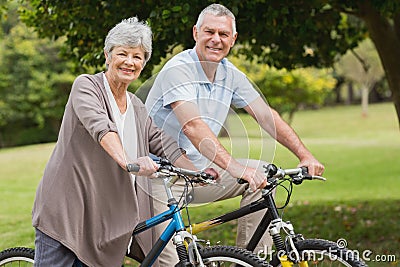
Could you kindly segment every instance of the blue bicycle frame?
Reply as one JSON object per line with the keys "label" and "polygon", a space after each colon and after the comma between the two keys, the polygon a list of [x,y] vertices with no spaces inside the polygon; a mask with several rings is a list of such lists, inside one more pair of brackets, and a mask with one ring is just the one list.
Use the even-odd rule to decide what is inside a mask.
{"label": "blue bicycle frame", "polygon": [[[138,224],[135,228],[133,232],[132,236],[134,236],[159,224],[168,220],[172,219],[169,224],[163,232],[149,253],[142,262],[141,266],[152,266],[152,265],[165,247],[166,245],[176,232],[185,230],[185,226],[180,212],[179,211],[178,205],[179,204],[175,203],[170,205],[168,210],[149,219],[144,222]],[[171,201],[176,199],[170,199]]]}
{"label": "blue bicycle frame", "polygon": [[176,177],[171,178],[163,178],[164,185],[168,198],[168,204],[169,210],[159,214],[145,221],[138,224],[133,231],[132,236],[134,236],[157,225],[166,221],[171,220],[169,224],[163,232],[149,253],[142,262],[141,266],[152,266],[152,265],[165,247],[174,234],[181,231],[185,231],[185,226],[180,211],[178,204],[179,204],[172,194],[171,185],[176,182],[180,178]]}
{"label": "blue bicycle frame", "polygon": [[[185,226],[181,214],[179,210],[178,203],[174,197],[170,194],[171,190],[168,186],[167,189],[167,193],[169,197],[168,204],[169,202],[169,210],[159,214],[145,221],[138,224],[133,231],[132,236],[134,236],[159,224],[166,221],[172,219],[171,221],[153,247],[149,253],[142,262],[140,266],[143,267],[152,266],[157,258],[175,233],[185,230]],[[84,266],[78,259],[75,263],[74,267],[80,267]]]}

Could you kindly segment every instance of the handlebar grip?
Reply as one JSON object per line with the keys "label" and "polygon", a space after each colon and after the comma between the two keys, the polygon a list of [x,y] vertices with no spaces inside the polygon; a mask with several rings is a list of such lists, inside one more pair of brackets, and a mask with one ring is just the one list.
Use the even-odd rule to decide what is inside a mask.
{"label": "handlebar grip", "polygon": [[308,167],[304,166],[300,168],[302,169],[302,171],[303,179],[308,180],[312,180],[312,176],[308,173]]}
{"label": "handlebar grip", "polygon": [[140,166],[136,164],[127,164],[126,167],[128,172],[138,172],[140,170]]}

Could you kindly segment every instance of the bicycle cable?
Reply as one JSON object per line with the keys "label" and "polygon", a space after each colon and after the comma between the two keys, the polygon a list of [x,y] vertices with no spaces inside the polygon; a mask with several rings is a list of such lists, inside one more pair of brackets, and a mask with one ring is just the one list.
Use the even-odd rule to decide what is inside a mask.
{"label": "bicycle cable", "polygon": [[[284,209],[289,204],[293,190],[293,181],[292,183],[291,179],[284,179],[276,186],[280,186],[284,188],[287,193],[287,195],[285,203],[284,202],[283,206],[276,208],[279,209]],[[285,181],[289,181],[289,188],[288,188],[283,184]]]}
{"label": "bicycle cable", "polygon": [[[192,190],[193,192],[193,183],[190,178],[185,175],[181,174],[179,174],[179,177],[184,179],[185,183],[183,191],[179,198],[177,207],[175,212],[180,211],[186,207],[187,207],[189,203],[188,203],[187,199],[188,199],[189,192],[188,187],[189,189],[189,183]],[[180,203],[182,205],[179,207]]]}
{"label": "bicycle cable", "polygon": [[[262,201],[264,198],[264,196],[272,193],[274,189],[278,188],[278,186],[283,187],[287,193],[288,194],[286,198],[285,204],[281,207],[276,208],[278,209],[282,209],[285,208],[288,204],[290,200],[292,192],[292,187],[293,189],[292,182],[289,180],[291,179],[285,179],[277,183],[270,188],[269,187],[268,191],[264,192],[261,197],[257,200],[255,201]],[[282,184],[286,181],[290,181],[291,183],[290,190],[285,186]]]}

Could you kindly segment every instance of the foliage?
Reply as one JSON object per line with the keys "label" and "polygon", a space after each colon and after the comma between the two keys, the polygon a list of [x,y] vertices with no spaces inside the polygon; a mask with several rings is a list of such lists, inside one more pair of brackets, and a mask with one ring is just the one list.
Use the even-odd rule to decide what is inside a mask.
{"label": "foliage", "polygon": [[0,29],[0,38],[2,38],[4,34],[8,34],[12,26],[15,25],[18,17],[18,15],[16,11],[16,2],[9,3],[5,0],[0,0]]}
{"label": "foliage", "polygon": [[339,75],[346,77],[347,79],[355,82],[360,85],[364,85],[370,88],[372,86],[379,81],[384,77],[384,71],[380,62],[379,57],[373,44],[370,39],[364,39],[353,51],[349,51],[344,55],[340,59],[335,65],[335,69]]}
{"label": "foliage", "polygon": [[[67,70],[70,69],[69,61],[62,60],[57,53],[64,41],[67,46],[64,51],[68,58],[79,59],[81,71],[85,69],[94,72],[96,67],[103,68],[104,61],[102,51],[104,37],[109,29],[123,18],[134,15],[147,20],[154,32],[154,51],[152,60],[146,70],[148,77],[151,72],[151,66],[162,60],[176,47],[182,49],[194,46],[191,30],[199,11],[209,3],[197,0],[192,1],[180,0],[173,3],[156,3],[150,0],[146,0],[128,3],[122,0],[93,2],[85,0],[78,3],[73,1],[0,0],[1,29],[0,58],[2,63],[0,75],[0,146],[10,141],[19,144],[29,143],[29,137],[36,142],[54,140],[72,78]],[[337,56],[350,48],[356,47],[358,41],[363,39],[369,35],[376,46],[387,76],[388,85],[393,93],[393,100],[400,103],[399,66],[399,39],[398,14],[400,3],[396,1],[332,1],[328,4],[321,0],[302,2],[288,1],[232,1],[221,2],[235,13],[238,23],[239,39],[234,54],[238,55],[242,54],[251,59],[280,68],[286,68],[279,71],[271,67],[276,72],[280,72],[280,76],[270,72],[271,77],[251,77],[266,94],[269,102],[281,112],[290,112],[305,104],[303,100],[308,99],[308,103],[317,103],[326,90],[319,93],[309,94],[312,87],[299,84],[299,80],[303,82],[308,79],[298,79],[293,73],[288,74],[291,68],[310,65],[323,66],[331,65]],[[35,27],[37,33],[42,37],[50,37],[53,39],[37,40],[37,35],[28,29],[17,30],[13,27],[18,24],[17,7],[25,22]],[[277,83],[284,84],[286,88],[298,88],[292,91],[274,87]],[[37,47],[46,47],[51,42],[54,47],[44,52]],[[49,60],[43,59],[48,55],[54,59]],[[289,104],[290,97],[297,101]],[[290,86],[283,83],[284,75],[286,80]],[[32,127],[41,131],[32,131]]]}
{"label": "foliage", "polygon": [[[264,63],[275,67],[288,69],[311,66],[320,67],[331,67],[337,56],[356,46],[358,42],[369,35],[376,46],[383,65],[400,123],[400,74],[398,74],[400,53],[400,25],[400,2],[396,0],[387,0],[383,1],[371,0],[332,1],[320,0],[305,1],[283,0],[266,1],[262,0],[228,0],[220,2],[232,10],[237,17],[240,48],[237,53],[244,54],[251,59],[255,55]],[[21,12],[23,20],[38,31],[39,35],[55,38],[67,36],[67,54],[79,60],[79,67],[92,66],[100,67],[104,61],[102,54],[103,40],[108,30],[122,19],[135,15],[142,19],[147,20],[154,32],[154,54],[141,78],[148,78],[151,74],[151,68],[159,63],[174,47],[181,45],[185,48],[194,46],[191,31],[200,10],[213,1],[195,0],[179,0],[172,2],[155,2],[151,0],[134,1],[120,0],[95,2],[87,0],[82,1],[32,0],[21,0]]]}
{"label": "foliage", "polygon": [[286,69],[277,69],[264,64],[258,64],[253,61],[248,61],[241,57],[231,57],[230,60],[244,72],[249,78],[259,89],[265,97],[270,105],[276,109],[280,113],[289,113],[289,123],[292,121],[294,113],[302,107],[317,107],[322,105],[327,95],[335,87],[336,81],[332,76],[328,69],[300,68],[290,71]]}
{"label": "foliage", "polygon": [[[4,37],[3,48],[0,53],[2,60],[0,68],[0,146],[11,144],[18,144],[19,134],[23,135],[25,130],[32,134],[31,128],[43,129],[47,127],[46,133],[53,130],[53,134],[50,136],[35,137],[36,141],[47,141],[54,140],[64,108],[73,79],[69,71],[71,66],[59,56],[59,52],[62,41],[52,42],[46,39],[39,39],[36,34],[22,23],[19,23],[10,29],[9,34]],[[24,137],[22,143],[33,142]]]}
{"label": "foliage", "polygon": [[[323,1],[241,1],[234,0],[222,2],[236,14],[239,37],[238,42],[243,45],[239,52],[251,57],[256,54],[265,63],[281,68],[292,68],[298,66],[327,66],[331,65],[337,53],[344,53],[348,47],[354,47],[363,36],[364,30],[359,24],[355,23],[356,29],[338,13]],[[186,48],[192,47],[194,43],[191,32],[191,27],[195,24],[199,11],[212,1],[194,0],[189,2],[184,0],[176,1],[172,4],[168,2],[155,2],[151,0],[135,1],[118,0],[114,1],[100,1],[95,5],[90,1],[55,1],[26,0],[21,3],[29,3],[32,9],[24,8],[21,13],[24,21],[35,27],[41,36],[57,38],[61,36],[68,36],[69,54],[76,57],[84,67],[85,64],[99,66],[103,64],[102,54],[103,40],[108,30],[122,19],[134,15],[149,22],[154,33],[154,54],[150,64],[155,65],[174,47],[181,44]],[[314,50],[312,55],[304,52],[308,49]],[[151,67],[146,68],[150,71]]]}
{"label": "foliage", "polygon": [[384,78],[384,72],[377,52],[371,40],[369,38],[362,41],[359,46],[352,50],[347,52],[335,65],[336,74],[340,75],[350,81],[356,83],[361,88],[362,98],[363,115],[366,116],[368,113],[368,96],[373,87]]}

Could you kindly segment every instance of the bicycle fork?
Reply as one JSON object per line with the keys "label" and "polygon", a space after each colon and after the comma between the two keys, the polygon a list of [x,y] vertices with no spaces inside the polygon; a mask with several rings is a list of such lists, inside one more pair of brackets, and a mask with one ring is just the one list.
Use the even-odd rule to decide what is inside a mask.
{"label": "bicycle fork", "polygon": [[[273,198],[270,194],[262,195],[266,201],[266,205],[268,209],[256,231],[249,243],[247,249],[252,251],[254,250],[262,235],[267,229],[267,227],[275,245],[276,251],[276,255],[278,259],[281,263],[282,267],[291,267],[294,263],[298,263],[300,267],[308,267],[307,261],[301,261],[301,258],[297,249],[295,246],[294,242],[300,239],[303,239],[302,235],[295,234],[293,225],[289,222],[283,222],[278,212]],[[280,234],[282,230],[287,234],[284,242]]]}
{"label": "bicycle fork", "polygon": [[[269,228],[269,232],[272,238],[275,245],[277,256],[281,263],[282,267],[291,267],[294,263],[298,263],[300,267],[308,267],[307,261],[302,261],[299,253],[294,243],[296,241],[303,238],[301,234],[297,235],[295,234],[293,225],[289,222],[283,222],[281,218],[279,218],[272,221]],[[280,234],[282,230],[287,234],[285,241],[284,242]]]}
{"label": "bicycle fork", "polygon": [[193,266],[204,267],[204,263],[200,254],[196,241],[197,237],[186,231],[180,231],[174,236],[173,241],[177,251],[180,262],[176,265],[176,267],[187,266]]}

